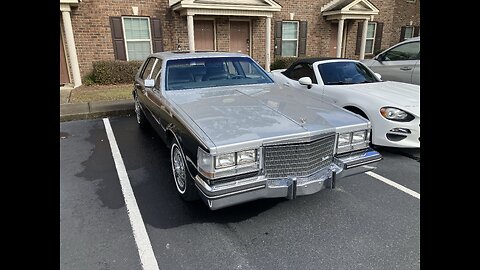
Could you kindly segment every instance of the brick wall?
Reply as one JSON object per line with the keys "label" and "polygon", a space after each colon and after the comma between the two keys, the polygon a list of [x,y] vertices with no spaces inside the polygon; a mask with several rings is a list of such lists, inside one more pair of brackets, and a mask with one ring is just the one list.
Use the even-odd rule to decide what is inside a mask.
{"label": "brick wall", "polygon": [[[83,0],[77,7],[72,9],[71,16],[79,63],[82,77],[86,75],[91,70],[92,62],[102,60],[114,60],[114,55],[109,18],[111,16],[133,16],[132,6],[138,6],[140,16],[147,16],[160,19],[162,23],[164,50],[188,49],[188,38],[186,17],[172,11],[168,5],[168,0]],[[294,13],[293,20],[308,21],[307,38],[307,56],[329,56],[331,50],[330,45],[331,33],[336,29],[330,21],[326,21],[320,12],[321,7],[331,0],[276,0],[282,7],[281,11],[275,13],[272,19],[271,40],[271,62],[275,60],[274,47],[275,21],[284,20],[290,20],[290,13]],[[406,25],[412,20],[414,26],[420,24],[420,0],[415,3],[409,3],[404,0],[370,0],[380,11],[373,20],[384,23],[382,42],[382,48],[386,48],[398,42],[401,26]],[[243,17],[251,20],[252,41],[251,46],[251,56],[263,66],[265,62],[265,17]],[[215,17],[217,50],[229,51],[229,16],[221,17]],[[345,25],[347,29],[346,57],[357,59],[359,55],[355,55],[357,28],[358,21],[346,20]]]}
{"label": "brick wall", "polygon": [[[129,16],[133,15],[132,6],[137,6],[139,11],[139,16],[149,16],[153,18],[160,18],[163,24],[161,28],[166,29],[167,26],[171,26],[166,19],[166,15],[168,6],[168,0],[155,0],[146,1],[124,0],[84,0],[78,4],[78,8],[73,8],[71,14],[73,29],[80,69],[82,77],[86,75],[91,70],[92,62],[103,60],[114,60],[114,55],[109,16]],[[171,47],[171,37],[164,32],[164,48]],[[180,26],[183,24],[174,24]]]}

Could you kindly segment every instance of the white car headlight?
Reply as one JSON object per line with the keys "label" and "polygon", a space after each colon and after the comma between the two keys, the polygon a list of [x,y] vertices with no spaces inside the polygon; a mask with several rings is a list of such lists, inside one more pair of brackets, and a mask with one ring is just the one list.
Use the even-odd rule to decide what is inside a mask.
{"label": "white car headlight", "polygon": [[220,155],[216,157],[215,158],[215,167],[216,169],[230,167],[235,165],[235,153],[229,153],[227,154]]}
{"label": "white car headlight", "polygon": [[390,107],[382,107],[380,110],[381,115],[385,118],[389,120],[405,122],[410,121],[414,119],[414,116],[402,110],[396,108]]}
{"label": "white car headlight", "polygon": [[361,130],[357,131],[344,133],[342,133],[338,135],[337,147],[337,153],[343,153],[357,150],[366,148],[369,146],[370,140],[369,138],[370,130]]}
{"label": "white car headlight", "polygon": [[203,176],[213,180],[217,178],[227,177],[232,175],[258,171],[260,167],[259,157],[260,149],[243,150],[243,151],[222,154],[215,156],[208,153],[199,147],[197,151],[197,162],[198,170]]}
{"label": "white car headlight", "polygon": [[350,144],[351,134],[352,133],[342,133],[344,134],[339,134],[338,141],[338,145],[339,147],[348,145]]}
{"label": "white car headlight", "polygon": [[237,152],[237,164],[243,164],[252,163],[256,162],[256,150],[245,150],[247,151],[243,151]]}
{"label": "white car headlight", "polygon": [[352,140],[352,144],[358,143],[362,143],[362,142],[366,141],[366,130],[361,130],[363,131],[359,131],[353,132]]}

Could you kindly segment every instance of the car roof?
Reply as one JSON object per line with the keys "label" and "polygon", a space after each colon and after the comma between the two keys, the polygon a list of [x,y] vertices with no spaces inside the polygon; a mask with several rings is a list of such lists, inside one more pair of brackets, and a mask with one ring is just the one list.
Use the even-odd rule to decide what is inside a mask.
{"label": "car roof", "polygon": [[193,52],[187,51],[166,51],[162,52],[152,53],[149,57],[156,57],[164,59],[162,60],[181,59],[199,58],[212,57],[249,57],[249,56],[245,54],[228,52],[208,51],[197,51]]}
{"label": "car roof", "polygon": [[303,63],[312,64],[319,61],[332,60],[348,60],[345,58],[327,57],[313,57],[309,58],[306,58],[300,59],[291,64],[291,67],[298,64],[299,63]]}

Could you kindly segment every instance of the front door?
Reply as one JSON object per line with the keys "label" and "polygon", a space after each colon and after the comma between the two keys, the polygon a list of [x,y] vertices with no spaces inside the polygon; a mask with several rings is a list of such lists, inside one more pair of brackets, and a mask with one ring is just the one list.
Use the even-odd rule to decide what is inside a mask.
{"label": "front door", "polygon": [[329,55],[331,57],[336,57],[337,44],[338,28],[338,24],[331,24],[331,30],[329,46],[330,50]]}
{"label": "front door", "polygon": [[194,34],[195,46],[195,50],[200,51],[213,51],[215,50],[214,41],[214,21],[212,20],[195,20],[194,23]]}
{"label": "front door", "polygon": [[250,55],[250,21],[230,21],[230,52],[236,52],[245,54]]}
{"label": "front door", "polygon": [[63,85],[70,82],[69,79],[68,71],[66,61],[65,53],[61,35],[60,36],[60,85]]}

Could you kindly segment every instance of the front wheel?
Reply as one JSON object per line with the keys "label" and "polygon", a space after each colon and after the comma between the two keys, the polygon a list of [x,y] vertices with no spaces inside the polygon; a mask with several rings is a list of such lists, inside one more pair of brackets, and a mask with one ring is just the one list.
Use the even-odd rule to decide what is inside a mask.
{"label": "front wheel", "polygon": [[180,147],[175,140],[171,144],[171,160],[173,176],[177,191],[183,200],[188,201],[193,201],[199,199],[198,194],[195,186],[192,179],[189,174],[186,167],[185,159],[181,150]]}

